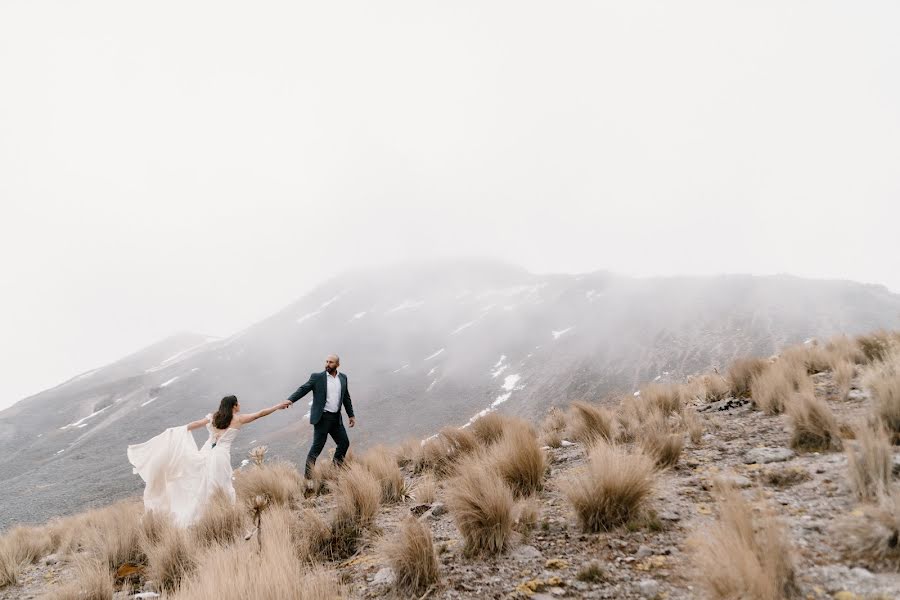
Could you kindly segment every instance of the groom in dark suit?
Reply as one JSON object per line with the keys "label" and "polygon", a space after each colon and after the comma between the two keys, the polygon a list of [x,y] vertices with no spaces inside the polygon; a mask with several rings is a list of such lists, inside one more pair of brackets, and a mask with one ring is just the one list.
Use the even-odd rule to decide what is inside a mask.
{"label": "groom in dark suit", "polygon": [[355,419],[345,374],[337,372],[341,361],[337,355],[330,355],[326,358],[325,371],[311,374],[310,379],[287,398],[292,404],[312,390],[313,399],[310,411],[310,422],[314,427],[313,441],[306,460],[305,477],[310,480],[312,468],[324,447],[329,434],[337,445],[333,461],[338,465],[342,464],[350,443],[341,418],[341,407],[345,407],[349,420],[349,425],[352,429],[355,425]]}

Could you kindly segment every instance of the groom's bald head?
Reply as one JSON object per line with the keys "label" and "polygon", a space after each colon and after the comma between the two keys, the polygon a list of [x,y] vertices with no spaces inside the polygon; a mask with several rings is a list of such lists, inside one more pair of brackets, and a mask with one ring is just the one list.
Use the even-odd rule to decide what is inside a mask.
{"label": "groom's bald head", "polygon": [[340,359],[338,355],[334,354],[331,354],[326,357],[326,361],[325,365],[326,371],[333,374],[337,369],[340,364]]}

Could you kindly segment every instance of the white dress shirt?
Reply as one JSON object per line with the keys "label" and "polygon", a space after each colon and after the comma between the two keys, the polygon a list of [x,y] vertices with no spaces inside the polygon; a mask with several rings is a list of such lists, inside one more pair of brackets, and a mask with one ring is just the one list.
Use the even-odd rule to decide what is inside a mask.
{"label": "white dress shirt", "polygon": [[327,389],[324,410],[333,413],[339,412],[340,408],[342,387],[340,378],[337,372],[332,376],[326,372]]}

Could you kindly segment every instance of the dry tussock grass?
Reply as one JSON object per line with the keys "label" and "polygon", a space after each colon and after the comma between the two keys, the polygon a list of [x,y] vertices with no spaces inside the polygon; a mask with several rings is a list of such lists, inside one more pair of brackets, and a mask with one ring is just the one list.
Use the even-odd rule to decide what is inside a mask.
{"label": "dry tussock grass", "polygon": [[793,552],[781,527],[771,515],[764,515],[754,521],[751,508],[735,489],[720,487],[719,518],[717,522],[698,533],[693,540],[695,575],[698,584],[707,591],[710,597],[719,600],[731,600],[738,598],[749,600],[781,600],[794,597],[797,593]]}
{"label": "dry tussock grass", "polygon": [[878,331],[870,334],[857,336],[855,340],[867,363],[873,363],[884,360],[890,351],[892,346],[892,335],[885,331]]}
{"label": "dry tussock grass", "polygon": [[[291,522],[292,537],[296,554],[299,560],[307,564],[313,564],[319,557],[334,558],[329,555],[333,539],[332,528],[319,514],[315,509],[303,509]],[[267,521],[269,517],[263,516]]]}
{"label": "dry tussock grass", "polygon": [[607,531],[632,519],[640,513],[654,486],[654,464],[651,458],[640,452],[629,453],[622,448],[605,444],[597,444],[590,452],[587,466],[580,472],[563,483],[563,490],[576,511],[583,530],[587,532]]}
{"label": "dry tussock grass", "polygon": [[616,436],[616,429],[615,416],[610,410],[582,401],[573,401],[570,406],[571,416],[570,420],[573,439],[589,445],[600,442],[606,442],[614,440]]}
{"label": "dry tussock grass", "polygon": [[888,430],[892,434],[894,443],[900,442],[900,353],[893,353],[886,357],[886,361],[873,366],[864,377],[864,385],[871,390],[874,401],[874,414]]}
{"label": "dry tussock grass", "polygon": [[380,445],[374,447],[361,457],[360,463],[364,465],[380,484],[382,493],[381,497],[382,502],[389,503],[402,501],[409,497],[409,488],[402,473],[397,465],[396,457],[392,451],[384,446]]}
{"label": "dry tussock grass", "polygon": [[141,545],[142,533],[140,517],[142,512],[141,504],[131,501],[123,501],[104,508],[88,512],[83,521],[84,529],[80,534],[81,544],[90,554],[105,563],[111,571],[126,563],[138,564],[142,562],[144,557]]}
{"label": "dry tussock grass", "polygon": [[842,446],[839,434],[839,426],[831,410],[826,402],[810,393],[795,394],[788,406],[788,413],[792,427],[791,447],[798,450],[807,451],[821,451],[840,450]]}
{"label": "dry tussock grass", "polygon": [[873,501],[888,492],[892,477],[892,449],[889,436],[882,426],[878,425],[874,427],[861,427],[856,431],[856,444],[851,443],[847,445],[848,465],[848,479],[851,489],[858,499],[864,501]]}
{"label": "dry tussock grass", "polygon": [[855,365],[860,365],[866,363],[866,357],[862,350],[857,342],[845,335],[839,335],[830,339],[825,347],[829,360],[832,365],[842,362],[848,362]]}
{"label": "dry tussock grass", "polygon": [[793,360],[784,360],[780,359],[760,374],[752,378],[751,385],[751,396],[754,403],[758,408],[767,414],[779,414],[785,411],[788,402],[795,392],[808,393],[813,394],[814,387],[803,365]]}
{"label": "dry tussock grass", "polygon": [[418,481],[413,490],[412,495],[416,502],[428,504],[435,502],[437,495],[437,484],[434,478],[430,475],[424,475]]}
{"label": "dry tussock grass", "polygon": [[46,528],[16,526],[9,530],[0,540],[0,588],[17,582],[22,566],[36,561],[52,550],[52,540]]}
{"label": "dry tussock grass", "polygon": [[404,597],[417,598],[439,582],[439,566],[430,530],[416,518],[409,516],[400,523],[398,531],[381,545],[381,553],[396,575],[395,584],[398,592]]}
{"label": "dry tussock grass", "polygon": [[218,488],[210,499],[201,517],[192,528],[194,540],[199,546],[227,545],[242,537],[249,524],[249,517],[246,511],[238,504],[233,504],[225,493]]}
{"label": "dry tussock grass", "polygon": [[415,438],[406,438],[395,451],[398,467],[402,467],[416,462],[418,457],[421,452],[421,448],[422,444],[420,439]]}
{"label": "dry tussock grass", "polygon": [[473,433],[467,429],[459,429],[451,427],[444,427],[436,437],[431,438],[424,443],[415,466],[415,472],[421,472],[429,468],[437,477],[446,477],[453,474],[457,462],[464,457],[470,455],[480,447]]}
{"label": "dry tussock grass", "polygon": [[880,497],[878,504],[862,506],[862,515],[843,522],[838,528],[845,552],[848,558],[872,568],[886,568],[896,571],[900,570],[900,516],[900,493],[895,489],[892,493]]}
{"label": "dry tussock grass", "polygon": [[526,496],[540,491],[543,487],[543,478],[546,467],[546,458],[537,441],[535,433],[529,425],[523,421],[509,421],[506,425],[506,430],[501,439],[494,447],[489,457],[494,467],[516,496]]}
{"label": "dry tussock grass", "polygon": [[527,538],[537,525],[540,518],[540,510],[541,504],[534,496],[526,499],[521,500],[516,504],[514,513],[515,515],[513,529]]}
{"label": "dry tussock grass", "polygon": [[727,380],[732,394],[736,397],[748,397],[751,392],[751,385],[753,378],[763,373],[770,364],[768,360],[756,357],[751,357],[747,358],[740,358],[734,361],[730,366],[728,370]]}
{"label": "dry tussock grass", "polygon": [[784,350],[779,358],[780,361],[785,360],[801,366],[805,370],[807,374],[813,374],[823,372],[829,369],[830,365],[830,356],[828,351],[815,340],[811,343],[792,346]]}
{"label": "dry tussock grass", "polygon": [[837,398],[843,401],[847,399],[851,388],[851,382],[856,373],[856,368],[854,364],[848,361],[841,361],[836,363],[832,364],[833,382],[837,389]]}
{"label": "dry tussock grass", "polygon": [[266,496],[272,504],[284,506],[290,506],[296,503],[302,496],[302,476],[292,464],[285,462],[270,462],[263,465],[241,470],[235,472],[234,484],[238,502],[245,503],[257,496]]}
{"label": "dry tussock grass", "polygon": [[514,503],[513,494],[502,479],[498,478],[494,469],[483,460],[474,458],[466,461],[463,467],[447,487],[447,505],[465,542],[465,552],[469,555],[495,555],[500,553],[509,545],[514,519]]}
{"label": "dry tussock grass", "polygon": [[696,446],[701,443],[704,430],[703,422],[697,412],[691,407],[685,407],[680,416],[682,427],[688,434],[692,444]]}
{"label": "dry tussock grass", "polygon": [[358,464],[353,464],[342,472],[335,485],[336,503],[336,520],[342,522],[353,523],[362,527],[368,526],[373,520],[379,508],[382,493],[380,484],[366,468]]}
{"label": "dry tussock grass", "polygon": [[652,409],[662,413],[667,416],[673,413],[680,413],[682,406],[682,391],[680,386],[675,384],[649,384],[640,388],[640,398]]}
{"label": "dry tussock grass", "polygon": [[668,417],[655,410],[648,413],[642,424],[638,438],[641,446],[648,455],[653,458],[657,467],[662,468],[673,467],[679,460],[684,444],[684,435],[679,431],[673,431],[668,422]]}
{"label": "dry tussock grass", "polygon": [[156,582],[162,590],[170,591],[175,590],[179,585],[196,567],[197,550],[190,536],[184,531],[178,528],[172,527],[163,533],[155,543],[146,545],[143,550],[146,557],[146,577]]}
{"label": "dry tussock grass", "polygon": [[480,417],[473,422],[471,426],[471,430],[478,442],[484,446],[489,446],[499,441],[503,436],[504,430],[512,419],[497,412],[493,411]]}
{"label": "dry tussock grass", "polygon": [[552,407],[545,416],[540,427],[539,442],[543,445],[553,448],[560,448],[567,426],[567,422],[565,413],[557,407]]}
{"label": "dry tussock grass", "polygon": [[75,559],[74,581],[55,590],[45,597],[45,600],[108,600],[114,596],[114,582],[111,574],[104,561],[84,556],[80,556]]}

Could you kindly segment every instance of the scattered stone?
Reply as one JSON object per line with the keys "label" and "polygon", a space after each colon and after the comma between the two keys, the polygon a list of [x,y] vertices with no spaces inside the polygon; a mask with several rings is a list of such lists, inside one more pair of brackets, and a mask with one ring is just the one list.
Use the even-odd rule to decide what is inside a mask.
{"label": "scattered stone", "polygon": [[396,579],[396,576],[392,568],[388,567],[382,567],[375,575],[372,581],[372,585],[392,585]]}
{"label": "scattered stone", "polygon": [[664,510],[659,512],[657,516],[661,521],[677,522],[681,520],[681,516],[677,512],[669,510]]}
{"label": "scattered stone", "polygon": [[644,545],[640,545],[635,555],[638,558],[645,558],[650,556],[654,553],[648,546]]}
{"label": "scattered stone", "polygon": [[566,595],[566,591],[564,588],[556,586],[549,589],[551,595],[557,597],[561,597]]}
{"label": "scattered stone", "polygon": [[420,504],[410,507],[410,512],[418,517],[423,515],[427,512],[432,508],[432,504]]}
{"label": "scattered stone", "polygon": [[521,545],[514,549],[510,554],[511,558],[522,560],[538,559],[542,557],[541,552],[533,546],[527,545]]}
{"label": "scattered stone", "polygon": [[576,444],[570,441],[566,440],[562,440],[560,443],[561,448],[562,447],[571,447],[576,445]]}
{"label": "scattered stone", "polygon": [[744,464],[751,464],[755,463],[762,464],[766,464],[774,462],[782,462],[792,459],[795,455],[794,451],[788,448],[766,447],[750,449],[744,456]]}
{"label": "scattered stone", "polygon": [[646,598],[654,598],[659,594],[660,588],[659,583],[653,579],[643,579],[638,582],[638,588],[640,595]]}
{"label": "scattered stone", "polygon": [[142,592],[132,596],[133,599],[148,600],[160,597],[159,593],[151,592]]}
{"label": "scattered stone", "polygon": [[60,562],[59,558],[57,554],[51,554],[47,556],[46,556],[44,560],[44,563],[49,566],[55,565],[59,563]]}
{"label": "scattered stone", "polygon": [[865,390],[855,389],[851,389],[847,395],[847,400],[864,400],[870,398],[870,393]]}

